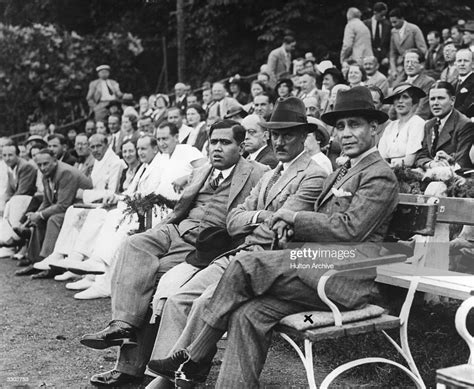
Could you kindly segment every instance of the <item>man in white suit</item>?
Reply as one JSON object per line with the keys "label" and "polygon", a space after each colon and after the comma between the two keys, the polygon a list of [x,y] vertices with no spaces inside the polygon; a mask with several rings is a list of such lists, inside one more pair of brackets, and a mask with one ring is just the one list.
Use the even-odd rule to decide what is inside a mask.
{"label": "man in white suit", "polygon": [[351,59],[356,61],[362,65],[362,59],[368,56],[373,56],[371,37],[369,28],[360,20],[361,12],[356,8],[352,7],[348,9],[346,16],[348,21],[345,27],[342,49],[341,48],[340,59],[341,64]]}

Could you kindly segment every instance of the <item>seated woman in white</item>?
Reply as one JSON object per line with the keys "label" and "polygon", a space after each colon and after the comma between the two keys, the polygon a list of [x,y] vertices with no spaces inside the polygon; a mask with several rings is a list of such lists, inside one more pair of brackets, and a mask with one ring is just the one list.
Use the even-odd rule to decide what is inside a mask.
{"label": "seated woman in white", "polygon": [[[80,263],[76,270],[87,272],[91,271],[96,273],[103,272],[105,274],[96,276],[95,281],[88,289],[73,296],[78,299],[89,299],[110,296],[111,275],[116,253],[124,239],[130,231],[138,228],[138,221],[136,215],[118,226],[122,217],[124,206],[118,206],[117,210],[109,212],[91,252],[88,260]],[[160,159],[159,169],[162,173],[160,182],[153,192],[162,195],[171,200],[178,200],[189,175],[193,169],[201,165],[205,162],[201,152],[192,146],[178,143],[178,133],[176,127],[165,122],[161,124],[157,131],[157,139],[159,147],[163,153]],[[159,223],[171,210],[159,211],[153,220],[152,225]]]}
{"label": "seated woman in white", "polygon": [[424,126],[425,122],[422,118],[415,114],[420,99],[427,95],[419,88],[406,83],[398,85],[393,91],[393,94],[382,101],[385,104],[393,104],[398,118],[388,124],[378,144],[378,149],[381,155],[392,167],[403,165],[409,167],[414,166],[416,152],[421,149],[424,135]]}
{"label": "seated woman in white", "polygon": [[312,132],[308,133],[304,146],[306,151],[310,154],[312,159],[329,175],[333,172],[332,164],[330,160],[320,149],[328,144],[330,138],[329,133],[325,124],[321,120],[308,116],[307,119],[309,123],[315,124],[318,126],[317,129]]}

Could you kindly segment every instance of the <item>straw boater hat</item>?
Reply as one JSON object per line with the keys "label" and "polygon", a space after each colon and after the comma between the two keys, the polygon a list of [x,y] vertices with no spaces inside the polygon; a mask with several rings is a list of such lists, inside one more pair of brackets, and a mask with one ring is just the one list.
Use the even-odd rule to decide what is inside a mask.
{"label": "straw boater hat", "polygon": [[317,130],[318,126],[317,124],[309,123],[306,116],[305,107],[303,101],[296,97],[290,97],[286,98],[281,98],[277,100],[277,104],[272,114],[269,122],[261,122],[260,125],[271,130],[289,129],[287,128],[297,129],[305,127],[311,132]]}
{"label": "straw boater hat", "polygon": [[380,124],[388,120],[388,115],[384,112],[375,109],[374,103],[369,89],[363,86],[357,86],[345,91],[339,91],[336,97],[333,111],[323,114],[321,118],[327,125],[335,126],[338,119],[351,116],[360,116],[368,119],[375,120]]}
{"label": "straw boater hat", "polygon": [[96,72],[100,72],[101,70],[105,70],[110,71],[110,66],[105,64],[101,65],[96,68]]}
{"label": "straw boater hat", "polygon": [[399,96],[405,92],[405,91],[409,91],[413,92],[414,95],[420,99],[426,96],[426,94],[423,90],[408,83],[403,83],[394,88],[392,94],[383,100],[383,104],[393,104],[395,98]]}

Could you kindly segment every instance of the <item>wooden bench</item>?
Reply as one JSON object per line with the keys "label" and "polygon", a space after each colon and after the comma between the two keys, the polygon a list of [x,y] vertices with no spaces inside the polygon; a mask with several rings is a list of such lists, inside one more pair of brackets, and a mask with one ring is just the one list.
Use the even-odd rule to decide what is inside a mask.
{"label": "wooden bench", "polygon": [[[396,366],[406,373],[419,388],[426,388],[410,351],[407,334],[408,319],[415,292],[419,290],[430,293],[440,294],[444,296],[463,299],[470,297],[474,286],[474,277],[448,271],[449,258],[440,257],[437,252],[432,252],[433,244],[440,237],[436,232],[440,223],[444,223],[442,230],[445,237],[447,223],[466,224],[474,224],[474,218],[469,210],[474,209],[474,199],[441,199],[425,196],[400,195],[399,204],[390,227],[392,233],[418,234],[413,257],[407,259],[404,255],[394,255],[371,259],[355,265],[349,261],[343,261],[323,276],[318,285],[318,295],[330,308],[331,312],[303,312],[285,317],[275,329],[297,352],[305,367],[310,389],[316,388],[313,365],[312,345],[315,341],[371,332],[381,331],[404,358],[408,366],[381,357],[363,358],[343,364],[326,376],[320,387],[325,388],[341,374],[354,367],[370,363],[386,363]],[[377,267],[377,281],[389,284],[409,288],[399,316],[387,315],[382,308],[372,305],[360,310],[340,313],[338,309],[326,296],[324,290],[326,283],[331,276],[342,271]],[[384,330],[398,327],[400,331],[400,344],[391,338]],[[304,351],[299,348],[292,338],[293,337],[304,341]],[[315,323],[305,322],[305,318],[310,315],[319,320]],[[436,261],[430,261],[431,254],[435,256]]]}

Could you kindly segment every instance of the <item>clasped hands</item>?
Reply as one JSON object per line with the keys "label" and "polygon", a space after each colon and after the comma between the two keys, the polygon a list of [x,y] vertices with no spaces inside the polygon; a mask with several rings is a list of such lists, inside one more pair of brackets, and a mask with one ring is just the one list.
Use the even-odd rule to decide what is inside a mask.
{"label": "clasped hands", "polygon": [[286,209],[280,209],[270,215],[265,219],[265,223],[273,230],[276,235],[280,247],[284,248],[286,244],[289,240],[294,234],[294,221],[296,214],[296,212]]}

